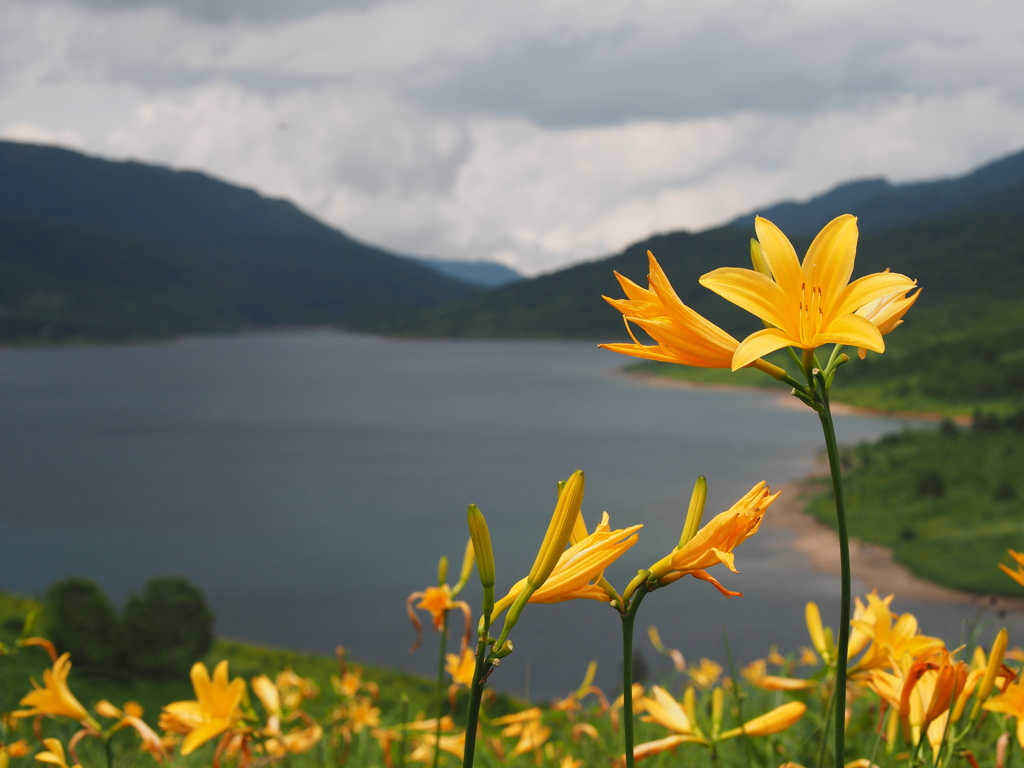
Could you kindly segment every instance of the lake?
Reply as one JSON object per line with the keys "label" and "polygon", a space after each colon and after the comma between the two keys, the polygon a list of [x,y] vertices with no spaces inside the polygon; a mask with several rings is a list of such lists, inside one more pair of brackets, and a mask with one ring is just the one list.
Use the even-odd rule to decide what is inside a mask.
{"label": "lake", "polygon": [[[299,331],[188,339],[166,344],[5,351],[0,356],[0,521],[0,589],[40,595],[53,580],[74,574],[97,580],[117,604],[153,575],[183,574],[200,586],[215,611],[219,635],[327,653],[343,643],[357,660],[430,673],[436,665],[436,635],[410,657],[413,632],[403,609],[406,595],[434,583],[438,557],[447,553],[455,580],[466,540],[465,506],[479,504],[493,534],[499,590],[527,574],[555,503],[555,482],[581,467],[587,474],[584,510],[591,527],[606,509],[615,528],[643,522],[640,541],[607,575],[619,587],[676,543],[694,479],[704,473],[710,486],[707,516],[726,508],[761,478],[776,486],[811,473],[822,444],[818,420],[809,409],[795,408],[779,393],[646,386],[619,372],[628,359],[586,343],[544,342],[400,341],[330,332]],[[774,641],[786,652],[808,643],[802,615],[806,600],[818,600],[827,623],[837,623],[839,580],[815,573],[791,547],[792,533],[766,526],[736,552],[740,574],[716,574],[745,597],[727,600],[709,585],[687,578],[647,598],[637,620],[639,646],[652,666],[657,662],[643,635],[649,623],[692,661],[708,655],[724,662],[723,632],[740,663],[764,654]],[[612,692],[618,673],[619,619],[604,603],[580,602],[528,607],[512,636],[516,649],[491,679],[505,689],[544,698],[575,688],[591,657],[600,660],[599,682]],[[924,631],[957,642],[969,608],[897,598],[893,608],[917,613]],[[838,416],[839,441],[856,443],[905,426],[888,417]],[[478,607],[479,588],[464,593]]]}

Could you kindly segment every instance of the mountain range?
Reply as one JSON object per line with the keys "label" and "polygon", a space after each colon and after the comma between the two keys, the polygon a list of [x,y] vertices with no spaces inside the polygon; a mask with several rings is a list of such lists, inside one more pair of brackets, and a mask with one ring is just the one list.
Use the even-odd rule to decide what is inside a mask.
{"label": "mountain range", "polygon": [[[685,302],[736,333],[749,326],[750,316],[697,285],[698,276],[721,265],[744,266],[753,232],[751,214],[707,231],[660,233],[607,257],[525,281],[504,266],[409,259],[359,242],[305,214],[288,201],[269,198],[200,173],[97,158],[55,147],[0,141],[0,343],[145,338],[270,326],[319,324],[396,335],[468,337],[547,337],[622,340],[621,318],[599,296],[621,296],[614,270],[644,285],[649,249],[657,256]],[[758,211],[790,234],[799,252],[828,220],[842,212],[858,214],[861,237],[856,275],[889,267],[919,279],[931,307],[965,306],[965,299],[1014,302],[1024,286],[1024,155],[1022,151],[957,178],[895,185],[879,178],[850,182],[804,202],[781,202]]]}
{"label": "mountain range", "polygon": [[[1017,298],[1024,287],[1024,151],[991,163],[962,177],[895,186],[882,179],[854,181],[803,202],[785,202],[763,208],[759,213],[782,227],[801,254],[817,231],[833,217],[845,213],[857,214],[861,234],[855,275],[891,268],[920,280],[929,304],[936,308],[952,298],[961,301],[968,294],[993,300]],[[362,327],[376,332],[415,335],[494,337],[563,337],[624,340],[621,316],[598,298],[602,295],[619,297],[623,294],[612,274],[616,271],[645,286],[648,249],[656,256],[684,302],[734,333],[749,327],[751,316],[698,285],[699,276],[720,266],[749,266],[749,240],[754,234],[752,213],[723,226],[695,233],[679,231],[652,236],[611,256],[487,292],[407,314],[377,318]]]}

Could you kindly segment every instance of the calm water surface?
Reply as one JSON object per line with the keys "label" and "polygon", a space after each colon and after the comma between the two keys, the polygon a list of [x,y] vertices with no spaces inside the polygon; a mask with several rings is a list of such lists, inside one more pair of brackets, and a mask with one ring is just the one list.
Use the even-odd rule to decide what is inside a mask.
{"label": "calm water surface", "polygon": [[[635,571],[665,554],[676,541],[694,477],[704,473],[710,481],[709,513],[722,510],[763,477],[775,486],[811,472],[821,439],[817,419],[809,410],[786,407],[776,394],[664,388],[638,384],[617,372],[626,359],[583,343],[395,341],[321,331],[191,339],[172,344],[0,352],[0,589],[39,594],[55,579],[74,573],[95,578],[118,603],[153,575],[183,574],[201,586],[215,612],[219,634],[326,653],[342,642],[359,660],[428,672],[435,667],[435,637],[413,656],[406,654],[414,635],[404,612],[405,595],[434,582],[438,556],[448,554],[456,573],[466,540],[465,505],[476,502],[486,514],[494,541],[500,589],[527,573],[554,505],[554,483],[580,467],[588,473],[584,510],[591,524],[606,509],[614,526],[645,523],[640,542],[608,576],[621,587]],[[817,599],[827,617],[838,610],[839,579],[813,573],[784,530],[766,527],[738,551],[739,575],[718,574],[746,597],[726,600],[707,584],[687,579],[646,599],[638,620],[639,634],[651,622],[691,660],[706,655],[723,660],[721,636],[726,633],[739,663],[763,654],[772,641],[789,651],[806,642],[802,606]],[[575,687],[592,657],[601,661],[600,682],[614,690],[620,627],[616,613],[603,604],[581,602],[528,608],[513,636],[517,650],[491,679],[502,688],[546,697]],[[918,613],[925,631],[958,640],[968,608],[898,599],[894,608]],[[854,443],[904,426],[892,419],[837,417],[839,440]],[[466,595],[477,606],[477,589]]]}

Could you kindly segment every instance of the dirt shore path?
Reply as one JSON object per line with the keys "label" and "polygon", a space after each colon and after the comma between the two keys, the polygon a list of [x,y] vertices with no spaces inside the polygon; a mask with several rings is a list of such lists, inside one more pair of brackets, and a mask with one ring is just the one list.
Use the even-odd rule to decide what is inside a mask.
{"label": "dirt shore path", "polygon": [[[1024,614],[1024,599],[986,596],[944,588],[915,576],[904,566],[894,561],[891,551],[884,547],[850,539],[851,572],[853,577],[865,583],[868,590],[876,589],[883,596],[894,592],[896,596],[988,607],[998,611],[1009,611]],[[811,495],[821,486],[811,480],[783,485],[783,493],[765,515],[764,524],[783,527],[794,532],[793,547],[808,556],[812,567],[816,572],[840,575],[840,556],[838,535],[834,530],[804,511]]]}

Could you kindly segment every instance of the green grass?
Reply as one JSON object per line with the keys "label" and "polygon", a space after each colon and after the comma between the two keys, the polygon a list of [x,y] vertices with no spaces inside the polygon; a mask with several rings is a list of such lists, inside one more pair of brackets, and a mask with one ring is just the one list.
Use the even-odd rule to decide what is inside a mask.
{"label": "green grass", "polygon": [[[331,692],[330,676],[338,674],[339,666],[336,658],[218,638],[211,650],[202,660],[210,670],[222,659],[228,659],[231,676],[249,678],[258,674],[273,675],[289,666],[301,676],[313,679],[321,690],[320,700],[311,707],[314,716],[321,716],[336,702]],[[154,726],[162,704],[195,698],[191,683],[187,675],[171,679],[154,679],[130,674],[122,670],[73,666],[69,682],[72,689],[85,706],[90,708],[101,699],[107,699],[119,706],[129,700],[139,702],[146,710],[145,720]],[[385,717],[397,718],[402,691],[409,697],[409,711],[430,710],[435,684],[424,678],[384,668],[363,665],[350,661],[350,665],[362,668],[364,679],[376,682],[381,691],[378,705]],[[41,679],[41,671],[50,665],[46,652],[40,647],[25,647],[18,652],[9,670],[0,665],[0,712],[16,709],[18,700],[31,689],[30,677]],[[40,608],[40,604],[30,598],[0,593],[0,641],[11,648],[19,635],[29,610]]]}

